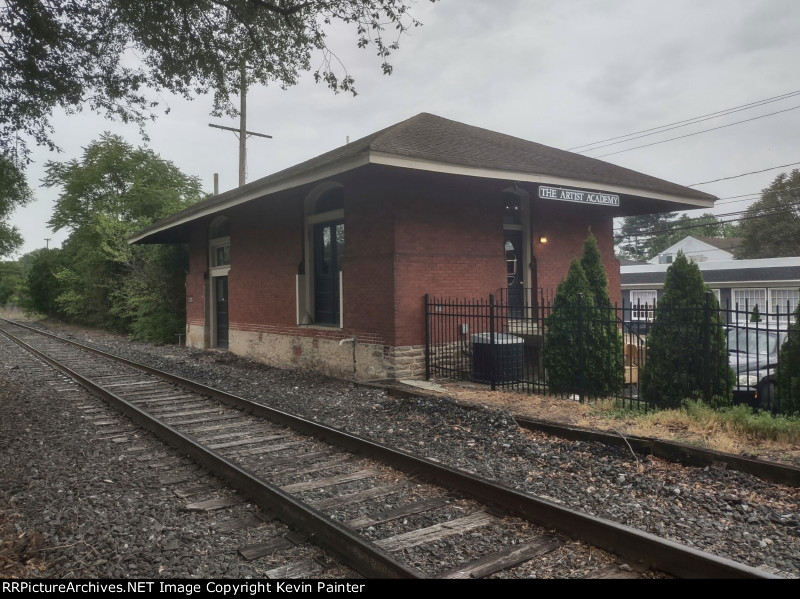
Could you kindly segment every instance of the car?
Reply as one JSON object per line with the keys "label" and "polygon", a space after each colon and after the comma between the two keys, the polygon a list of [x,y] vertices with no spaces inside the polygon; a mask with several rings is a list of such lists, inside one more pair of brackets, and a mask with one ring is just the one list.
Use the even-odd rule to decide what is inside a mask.
{"label": "car", "polygon": [[731,327],[726,330],[729,363],[736,375],[736,383],[734,389],[734,402],[747,404],[754,408],[770,410],[775,408],[774,403],[776,392],[775,370],[778,363],[780,349],[788,336],[787,330],[773,327],[759,327],[757,323],[747,323],[747,325]]}

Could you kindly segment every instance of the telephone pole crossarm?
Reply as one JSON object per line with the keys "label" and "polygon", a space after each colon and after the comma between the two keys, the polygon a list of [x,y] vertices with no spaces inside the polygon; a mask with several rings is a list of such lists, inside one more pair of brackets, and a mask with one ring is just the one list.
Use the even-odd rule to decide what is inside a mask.
{"label": "telephone pole crossarm", "polygon": [[[231,131],[237,134],[241,133],[239,128],[230,127],[219,125],[209,123],[209,127],[212,127],[225,130]],[[272,139],[273,136],[265,134],[249,131],[245,131],[246,135],[251,136],[255,136]]]}

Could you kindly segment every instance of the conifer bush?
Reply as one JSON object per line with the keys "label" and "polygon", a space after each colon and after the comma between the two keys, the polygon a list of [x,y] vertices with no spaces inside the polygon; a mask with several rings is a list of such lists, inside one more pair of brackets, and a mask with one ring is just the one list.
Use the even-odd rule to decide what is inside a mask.
{"label": "conifer bush", "polygon": [[595,238],[590,234],[585,243],[582,260],[573,260],[566,277],[558,286],[550,315],[547,319],[543,352],[543,361],[550,390],[556,393],[576,393],[593,397],[606,397],[617,393],[623,384],[624,368],[622,341],[613,307],[609,299],[607,280]]}
{"label": "conifer bush", "polygon": [[597,311],[597,321],[593,323],[596,336],[596,341],[589,356],[589,366],[593,383],[592,387],[597,396],[608,396],[618,393],[624,383],[624,358],[622,337],[616,316],[616,312],[609,296],[608,281],[595,236],[591,232],[585,241],[581,264],[588,281]]}
{"label": "conifer bush", "polygon": [[587,316],[594,312],[594,300],[584,271],[579,261],[575,260],[571,263],[567,276],[558,286],[553,301],[551,313],[546,320],[543,351],[543,362],[549,388],[553,393],[578,393],[585,390],[586,384],[585,352],[580,349],[587,344],[588,336],[584,326],[580,326],[581,321],[585,322]]}
{"label": "conifer bush", "polygon": [[780,412],[787,415],[800,414],[800,303],[794,313],[794,321],[789,325],[788,338],[780,350],[777,369],[777,397],[779,401]]}
{"label": "conifer bush", "polygon": [[715,407],[730,404],[735,376],[729,365],[725,332],[720,316],[718,302],[704,282],[698,266],[680,252],[667,271],[663,296],[659,299],[652,328],[646,339],[647,360],[640,374],[641,397],[662,407],[679,407],[686,399],[699,399]]}

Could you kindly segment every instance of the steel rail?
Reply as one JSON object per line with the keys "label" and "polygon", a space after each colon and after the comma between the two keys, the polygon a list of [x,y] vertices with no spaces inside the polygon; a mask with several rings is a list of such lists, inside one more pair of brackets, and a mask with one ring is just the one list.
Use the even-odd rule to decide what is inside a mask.
{"label": "steel rail", "polygon": [[58,336],[20,323],[6,321],[12,324],[75,346],[92,353],[121,362],[209,396],[238,409],[305,433],[358,454],[377,459],[398,469],[465,494],[501,509],[510,514],[591,544],[631,561],[683,578],[781,578],[770,573],[729,559],[692,548],[613,521],[572,510],[551,502],[523,493],[503,484],[435,462],[419,456],[397,449],[242,398],[237,396]]}
{"label": "steel rail", "polygon": [[[704,467],[709,466],[713,467],[724,464],[725,468],[749,474],[767,481],[794,487],[800,487],[800,468],[793,466],[756,458],[748,458],[743,456],[652,437],[614,433],[591,428],[565,424],[549,420],[535,418],[512,413],[513,418],[521,427],[570,440],[594,442],[627,449],[629,445],[635,451],[646,455],[650,454],[683,465]],[[361,387],[383,390],[393,397],[400,398],[432,398],[431,394],[405,388],[389,383],[374,383],[358,382]],[[460,400],[449,398],[458,406],[467,410],[480,410],[484,408]]]}
{"label": "steel rail", "polygon": [[545,420],[514,415],[515,419],[520,426],[533,431],[542,432],[570,440],[593,441],[624,448],[629,446],[635,451],[645,454],[649,454],[675,462],[693,466],[713,466],[723,464],[727,468],[752,475],[767,481],[800,488],[800,468],[769,461],[744,457],[737,455],[644,436],[615,434],[588,428],[571,425],[564,425]]}
{"label": "steel rail", "polygon": [[110,403],[137,424],[148,430],[179,451],[186,454],[207,470],[250,499],[285,523],[309,533],[311,541],[325,548],[364,576],[372,578],[424,578],[422,573],[399,562],[378,547],[355,534],[349,529],[331,519],[258,476],[203,445],[169,425],[158,420],[121,397],[109,391],[6,331],[0,330],[6,336],[31,353],[74,380],[91,393]]}

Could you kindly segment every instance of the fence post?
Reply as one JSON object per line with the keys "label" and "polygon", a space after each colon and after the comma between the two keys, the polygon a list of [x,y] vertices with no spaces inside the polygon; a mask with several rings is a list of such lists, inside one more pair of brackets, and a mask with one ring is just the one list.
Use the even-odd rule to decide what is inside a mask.
{"label": "fence post", "polygon": [[495,332],[495,296],[491,293],[489,296],[489,314],[490,336],[490,366],[489,364],[491,389],[493,392],[496,388],[496,355]]}
{"label": "fence post", "polygon": [[431,373],[431,345],[430,316],[429,312],[430,300],[429,294],[425,293],[424,298],[425,328],[425,379],[429,381]]}
{"label": "fence post", "polygon": [[707,290],[704,294],[703,340],[703,345],[704,359],[702,363],[705,364],[704,371],[704,388],[703,390],[704,400],[707,404],[711,405],[712,396],[711,391],[711,367],[714,363],[710,354],[711,348],[711,292]]}
{"label": "fence post", "polygon": [[578,366],[579,372],[579,401],[581,404],[585,403],[585,374],[586,362],[584,338],[584,293],[578,293],[578,310],[577,314],[578,328],[578,354],[579,362]]}

